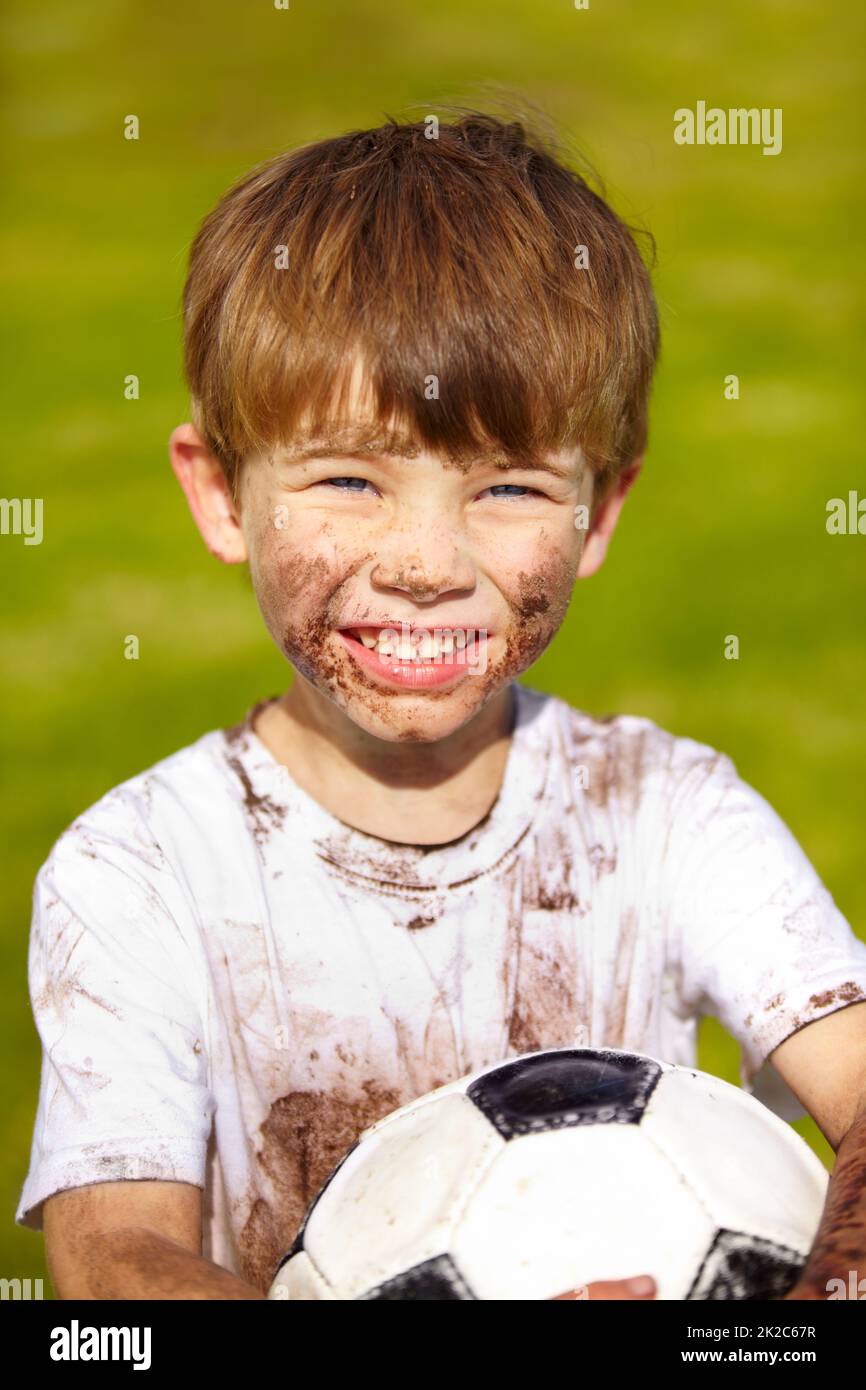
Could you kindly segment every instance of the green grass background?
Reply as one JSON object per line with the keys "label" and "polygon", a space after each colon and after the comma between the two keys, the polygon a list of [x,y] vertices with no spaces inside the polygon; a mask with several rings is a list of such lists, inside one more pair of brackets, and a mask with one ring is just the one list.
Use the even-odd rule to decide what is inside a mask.
{"label": "green grass background", "polygon": [[[654,398],[651,450],[601,574],[578,588],[566,626],[527,680],[593,712],[630,711],[724,749],[788,822],[859,934],[866,918],[862,815],[866,752],[863,586],[866,538],[825,533],[826,500],[866,486],[862,437],[864,164],[861,137],[865,14],[858,0],[820,6],[806,0],[592,0],[586,12],[566,0],[436,0],[295,0],[282,12],[267,0],[8,2],[1,28],[6,58],[2,237],[6,326],[2,495],[44,498],[45,538],[41,547],[0,536],[3,596],[2,811],[0,1275],[46,1277],[40,1238],[12,1224],[25,1173],[37,1094],[39,1053],[25,983],[32,878],[60,830],[107,789],[284,686],[287,674],[262,625],[244,574],[222,568],[205,553],[167,466],[167,434],[189,413],[180,370],[179,300],[189,240],[218,195],[250,165],[293,145],[405,113],[417,118],[492,81],[538,102],[599,168],[616,209],[656,234],[664,353]],[[711,104],[784,108],[783,153],[772,159],[754,147],[675,147],[672,111],[702,99]],[[738,1046],[711,1020],[701,1026],[700,1064],[736,1082]],[[827,1162],[832,1154],[810,1120],[796,1125]],[[134,112],[142,123],[137,144],[122,139],[122,118]],[[740,636],[740,661],[722,659],[727,633]],[[124,400],[126,374],[141,376],[141,400]],[[740,375],[741,400],[723,399],[726,374]],[[128,633],[140,637],[140,661],[123,659]]]}

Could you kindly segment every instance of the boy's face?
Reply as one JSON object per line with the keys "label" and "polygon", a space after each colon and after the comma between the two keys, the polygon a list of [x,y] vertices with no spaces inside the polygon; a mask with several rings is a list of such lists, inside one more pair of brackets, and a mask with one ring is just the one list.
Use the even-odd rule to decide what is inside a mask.
{"label": "boy's face", "polygon": [[548,644],[565,615],[580,558],[581,534],[573,525],[584,472],[575,454],[551,458],[550,471],[502,470],[483,462],[463,470],[423,452],[412,458],[373,454],[363,458],[323,455],[289,462],[278,453],[246,463],[241,492],[241,518],[257,600],[272,636],[295,669],[369,733],[390,740],[438,741],[465,723],[497,691],[531,664]]}
{"label": "boy's face", "polygon": [[341,434],[339,449],[313,443],[294,454],[284,449],[244,460],[237,507],[233,507],[217,466],[178,460],[193,427],[181,426],[172,437],[172,459],[209,547],[227,561],[248,559],[256,597],[270,633],[312,694],[339,708],[352,723],[380,740],[435,742],[455,732],[542,653],[563,621],[576,577],[598,567],[604,552],[581,565],[587,533],[579,508],[592,509],[594,479],[578,448],[549,453],[543,468],[505,467],[491,455],[460,466],[428,452],[351,452],[351,437]]}

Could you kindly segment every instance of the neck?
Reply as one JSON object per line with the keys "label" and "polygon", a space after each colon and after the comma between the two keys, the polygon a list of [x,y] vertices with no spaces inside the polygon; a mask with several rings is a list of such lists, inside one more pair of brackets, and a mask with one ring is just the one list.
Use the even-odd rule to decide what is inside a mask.
{"label": "neck", "polygon": [[442,844],[467,832],[486,815],[498,795],[507,761],[513,714],[513,690],[507,686],[462,727],[435,743],[395,743],[379,739],[357,726],[299,675],[290,690],[277,702],[264,708],[255,720],[255,732],[305,791],[339,819],[367,833],[398,842],[407,842],[406,826],[412,826],[412,844]]}

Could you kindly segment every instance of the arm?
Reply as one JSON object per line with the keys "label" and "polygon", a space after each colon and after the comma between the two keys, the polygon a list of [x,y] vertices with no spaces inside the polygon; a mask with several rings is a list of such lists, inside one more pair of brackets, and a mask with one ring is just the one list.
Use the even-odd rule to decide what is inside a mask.
{"label": "arm", "polygon": [[[201,1203],[215,1102],[209,1083],[206,1002],[188,909],[170,868],[133,814],[114,797],[63,836],[37,877],[29,959],[29,983],[35,1023],[42,1043],[42,1066],[29,1169],[15,1218],[21,1224],[46,1231],[52,1271],[62,1297],[123,1297],[123,1293],[100,1292],[112,1239],[124,1226],[160,1236],[200,1255],[200,1232],[175,1205],[162,1210],[173,1191]],[[150,1256],[137,1267],[151,1279],[162,1266]],[[131,1258],[121,1281],[132,1278]]]}
{"label": "arm", "polygon": [[866,1257],[866,1003],[856,1003],[810,1024],[786,1039],[770,1056],[773,1064],[815,1120],[837,1155],[819,1228],[809,1258],[795,1287],[785,1296],[789,1299],[828,1299],[834,1288],[830,1280],[842,1280],[842,1297],[864,1297],[866,1289]]}
{"label": "arm", "polygon": [[44,1202],[43,1222],[48,1268],[59,1299],[243,1300],[264,1299],[262,1292],[201,1256],[201,1190],[192,1184],[166,1181],[99,1182],[59,1192]]}

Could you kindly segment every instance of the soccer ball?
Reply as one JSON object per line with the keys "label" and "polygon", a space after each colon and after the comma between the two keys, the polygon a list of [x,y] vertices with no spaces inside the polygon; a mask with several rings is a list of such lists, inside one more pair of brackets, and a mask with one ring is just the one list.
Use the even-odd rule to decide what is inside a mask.
{"label": "soccer ball", "polygon": [[714,1076],[627,1051],[567,1048],[531,1053],[477,1072],[435,1090],[378,1121],[362,1133],[310,1205],[295,1242],[276,1272],[268,1298],[296,1300],[542,1300],[595,1281],[653,1274],[658,1298],[673,1300],[767,1299],[780,1297],[792,1286],[812,1245],[826,1196],[828,1171],[796,1132],[752,1096]]}

